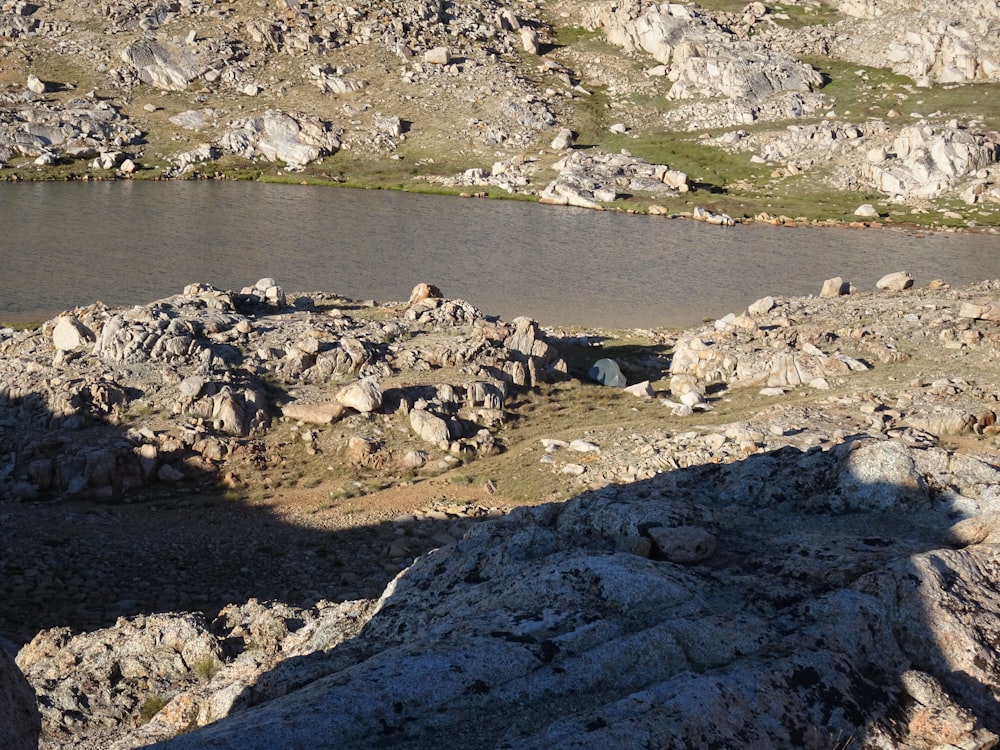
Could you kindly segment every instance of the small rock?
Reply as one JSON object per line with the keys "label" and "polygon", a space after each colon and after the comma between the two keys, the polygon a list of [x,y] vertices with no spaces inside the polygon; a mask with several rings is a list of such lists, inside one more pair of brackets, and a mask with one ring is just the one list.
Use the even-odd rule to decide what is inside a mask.
{"label": "small rock", "polygon": [[428,457],[425,452],[416,450],[409,450],[401,457],[397,464],[398,467],[404,469],[414,469],[423,466],[426,462]]}
{"label": "small rock", "polygon": [[67,315],[59,318],[52,334],[54,347],[60,351],[72,351],[96,340],[94,333],[74,316]]}
{"label": "small rock", "polygon": [[348,460],[353,464],[364,464],[371,455],[375,453],[376,447],[372,441],[359,436],[351,436],[348,441],[347,450]]}
{"label": "small rock", "polygon": [[877,218],[879,214],[876,208],[871,204],[861,204],[854,212],[854,215],[864,218]]}
{"label": "small rock", "polygon": [[706,402],[702,394],[694,390],[690,390],[679,394],[678,399],[681,403],[689,407],[694,408]]}
{"label": "small rock", "polygon": [[900,291],[913,287],[914,279],[908,272],[895,272],[883,276],[876,284],[876,289],[886,289],[896,291]]}
{"label": "small rock", "polygon": [[282,414],[289,419],[316,424],[330,424],[336,422],[343,417],[347,407],[336,401],[310,404],[294,402],[282,406]]}
{"label": "small rock", "polygon": [[654,396],[654,392],[649,381],[647,380],[623,388],[625,392],[637,397],[646,399],[650,399]]}
{"label": "small rock", "polygon": [[335,396],[336,401],[346,407],[352,408],[360,413],[367,413],[378,410],[382,403],[382,392],[377,379],[373,375],[348,385],[341,389]]}
{"label": "small rock", "polygon": [[178,386],[180,392],[184,395],[194,398],[200,394],[206,383],[205,377],[194,375],[183,379]]}
{"label": "small rock", "polygon": [[427,299],[441,299],[443,296],[439,288],[434,285],[423,282],[416,285],[412,291],[407,304],[412,305]]}
{"label": "small rock", "polygon": [[449,49],[447,47],[439,46],[426,51],[424,55],[425,62],[436,65],[448,65],[451,61],[451,57]]}
{"label": "small rock", "polygon": [[538,55],[540,50],[538,34],[536,30],[530,27],[524,26],[519,30],[523,50],[529,54]]}
{"label": "small rock", "polygon": [[670,528],[657,526],[650,528],[646,532],[661,555],[668,561],[681,564],[693,564],[706,560],[714,553],[716,546],[716,538],[710,533],[699,527],[683,526]]}
{"label": "small rock", "polygon": [[428,411],[421,409],[413,409],[409,415],[409,423],[415,434],[423,440],[433,445],[447,444],[450,436],[448,426],[444,419]]}
{"label": "small rock", "polygon": [[571,130],[567,128],[562,128],[551,142],[550,147],[555,150],[563,150],[571,148],[573,145],[573,134]]}
{"label": "small rock", "polygon": [[993,303],[983,304],[979,304],[968,302],[963,302],[959,310],[959,317],[966,318],[1000,322],[1000,305]]}
{"label": "small rock", "polygon": [[768,313],[775,307],[775,300],[773,296],[767,296],[757,300],[748,307],[748,314],[754,317],[759,317]]}
{"label": "small rock", "polygon": [[833,298],[850,293],[850,286],[849,282],[845,282],[842,277],[838,276],[825,280],[820,293],[820,298]]}

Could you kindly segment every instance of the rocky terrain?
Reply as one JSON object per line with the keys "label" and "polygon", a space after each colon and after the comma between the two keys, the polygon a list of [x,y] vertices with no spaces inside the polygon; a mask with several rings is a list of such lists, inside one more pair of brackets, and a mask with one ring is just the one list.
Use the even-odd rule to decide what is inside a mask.
{"label": "rocky terrain", "polygon": [[897,272],[869,284],[828,278],[809,299],[766,297],[705,326],[684,332],[549,330],[526,318],[503,322],[421,283],[406,302],[355,301],[328,292],[288,293],[270,278],[233,292],[196,284],[169,298],[132,308],[82,307],[28,331],[0,333],[2,449],[0,703],[4,748],[315,747],[327,736],[339,747],[590,747],[625,746],[995,747],[1000,729],[997,707],[997,520],[1000,516],[996,359],[1000,338],[1000,281],[959,288]]}
{"label": "rocky terrain", "polygon": [[961,0],[947,4],[890,0],[789,0],[780,4],[712,0],[700,5],[626,0],[603,2],[469,0],[347,3],[324,0],[39,3],[10,0],[0,8],[0,179],[141,179],[231,177],[357,184],[490,195],[516,194],[551,203],[705,217],[730,221],[905,222],[960,228],[998,225],[1000,16],[995,0]]}
{"label": "rocky terrain", "polygon": [[[0,331],[0,748],[19,748],[625,747],[993,748],[998,742],[998,380],[1000,281],[959,288],[898,272],[871,281],[826,279],[809,299],[765,298],[689,332],[553,330],[526,318],[504,321],[423,283],[403,302],[349,300],[329,291],[288,292],[271,278],[231,291],[196,283],[167,298],[128,309],[89,304],[26,331]],[[569,0],[355,3],[321,0],[56,3],[9,0],[0,5],[0,180],[251,178],[529,197],[546,203],[692,217],[713,223],[908,222],[963,229],[1000,226],[999,4],[992,0],[922,3],[879,0],[671,3]],[[591,369],[620,374],[626,388],[596,384]]]}

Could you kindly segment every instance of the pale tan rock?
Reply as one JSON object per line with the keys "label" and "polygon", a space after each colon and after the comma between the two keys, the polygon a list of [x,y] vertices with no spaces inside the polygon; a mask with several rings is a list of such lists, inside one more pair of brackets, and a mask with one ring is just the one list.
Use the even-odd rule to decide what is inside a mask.
{"label": "pale tan rock", "polygon": [[984,513],[961,521],[952,526],[948,531],[946,535],[947,542],[953,546],[960,548],[983,543],[996,543],[1000,536],[1000,513],[993,511]]}
{"label": "pale tan rock", "polygon": [[1000,322],[1000,303],[990,303],[980,304],[969,302],[963,302],[959,310],[959,317],[998,322]]}
{"label": "pale tan rock", "polygon": [[433,445],[438,446],[448,442],[450,435],[447,423],[440,417],[424,409],[413,409],[409,415],[409,424],[414,433],[421,439]]}
{"label": "pale tan rock", "polygon": [[370,376],[348,385],[341,389],[334,397],[337,402],[360,413],[367,413],[376,411],[382,406],[382,392],[377,378]]}
{"label": "pale tan rock", "polygon": [[912,276],[906,272],[894,272],[881,277],[876,283],[876,289],[886,289],[896,291],[900,291],[908,289],[913,286],[914,280]]}
{"label": "pale tan rock", "polygon": [[27,78],[26,86],[28,90],[36,94],[44,94],[46,90],[46,84],[34,74],[30,74]]}
{"label": "pale tan rock", "polygon": [[348,409],[343,404],[334,401],[318,403],[310,403],[292,402],[281,406],[282,415],[290,419],[315,424],[330,424],[339,421]]}
{"label": "pale tan rock", "polygon": [[215,398],[212,418],[219,422],[221,430],[234,435],[245,435],[247,431],[247,416],[243,405],[230,394],[221,394]]}
{"label": "pale tan rock", "polygon": [[374,453],[376,448],[372,441],[359,436],[351,436],[348,441],[347,450],[347,455],[350,462],[354,464],[365,464]]}
{"label": "pale tan rock", "polygon": [[408,301],[409,306],[427,299],[441,299],[443,296],[439,288],[434,285],[424,282],[416,285],[412,291]]}
{"label": "pale tan rock", "polygon": [[522,47],[525,52],[535,55],[539,54],[539,37],[537,31],[530,27],[524,26],[519,31]]}
{"label": "pale tan rock", "polygon": [[52,333],[53,344],[58,351],[71,351],[85,346],[97,340],[94,333],[78,319],[71,315],[64,315],[58,319]]}
{"label": "pale tan rock", "polygon": [[436,65],[448,65],[451,61],[451,55],[449,50],[447,47],[439,46],[426,51],[424,55],[425,62]]}
{"label": "pale tan rock", "polygon": [[747,311],[750,316],[755,317],[760,317],[768,313],[774,308],[776,303],[773,296],[769,295],[759,299],[749,305]]}
{"label": "pale tan rock", "polygon": [[654,392],[649,381],[645,380],[625,387],[623,391],[634,396],[645,399],[652,399]]}
{"label": "pale tan rock", "polygon": [[410,450],[405,453],[396,464],[403,469],[414,469],[423,466],[427,461],[427,455],[424,451]]}
{"label": "pale tan rock", "polygon": [[825,280],[819,296],[822,298],[834,298],[849,293],[850,289],[850,284],[845,282],[842,277],[838,276]]}

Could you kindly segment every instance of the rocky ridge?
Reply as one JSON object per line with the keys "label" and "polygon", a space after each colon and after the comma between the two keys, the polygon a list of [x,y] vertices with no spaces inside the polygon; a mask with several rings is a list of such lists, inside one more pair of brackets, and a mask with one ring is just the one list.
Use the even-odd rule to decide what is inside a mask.
{"label": "rocky ridge", "polygon": [[[314,546],[302,529],[288,539],[272,523],[265,557],[241,555],[242,576],[268,594],[169,613],[132,584],[133,603],[116,602],[122,617],[88,633],[60,625],[39,633],[18,652],[17,665],[40,696],[42,747],[308,747],[321,735],[337,736],[340,746],[368,747],[374,735],[398,747],[587,747],[647,740],[656,744],[759,743],[823,747],[843,741],[857,747],[995,746],[1000,723],[995,706],[995,543],[998,494],[996,353],[1000,282],[953,289],[939,281],[918,288],[905,272],[881,278],[874,293],[833,278],[814,299],[762,298],[743,311],[682,334],[646,332],[649,344],[618,360],[630,389],[573,384],[564,354],[592,351],[603,335],[542,331],[532,320],[497,321],[423,283],[406,303],[357,303],[325,293],[287,294],[270,278],[235,293],[195,284],[177,296],[132,309],[80,308],[33,332],[6,334],[5,417],[22,435],[5,474],[4,532],[13,551],[24,541],[19,527],[60,506],[16,503],[42,493],[62,501],[147,500],[180,518],[207,512],[183,500],[186,486],[251,478],[247,455],[266,461],[272,478],[293,455],[313,452],[355,468],[493,462],[516,453],[521,479],[538,474],[578,495],[565,503],[534,502],[498,518],[506,479],[487,483],[484,507],[438,505],[391,516],[385,531],[336,542],[335,557],[371,577],[327,581],[330,551],[282,560],[278,545]],[[527,388],[557,401],[582,388],[591,418],[525,444],[513,425],[536,417],[521,403]],[[38,600],[46,571],[47,557],[92,555],[69,539],[35,554],[40,578],[4,558],[7,601]],[[309,594],[264,588],[269,569],[314,579]],[[242,537],[262,522],[252,503],[226,510]],[[100,517],[68,506],[70,537]],[[70,588],[97,595],[80,570]],[[153,411],[130,412],[139,398]],[[207,553],[220,545],[197,536]]]}

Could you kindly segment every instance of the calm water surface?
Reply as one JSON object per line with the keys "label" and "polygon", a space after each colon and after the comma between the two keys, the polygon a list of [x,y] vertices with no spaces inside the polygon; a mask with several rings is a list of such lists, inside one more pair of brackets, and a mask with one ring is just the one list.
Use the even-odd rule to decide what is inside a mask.
{"label": "calm water surface", "polygon": [[883,273],[907,269],[920,285],[936,277],[955,283],[1000,277],[1000,238],[994,235],[941,235],[918,238],[896,230],[787,229],[757,226],[721,228],[689,222],[505,201],[466,200],[392,192],[217,182],[117,183],[0,184],[0,320],[48,319],[63,310],[100,300],[112,305],[139,304],[180,292],[184,285],[196,281],[236,290],[271,275],[289,292],[323,290],[358,299],[405,300],[415,284],[424,280],[438,285],[446,296],[465,298],[485,312],[507,318],[528,314],[544,323],[601,326],[684,326],[739,310],[762,295],[789,296],[817,293],[824,279],[839,275],[868,290]]}

